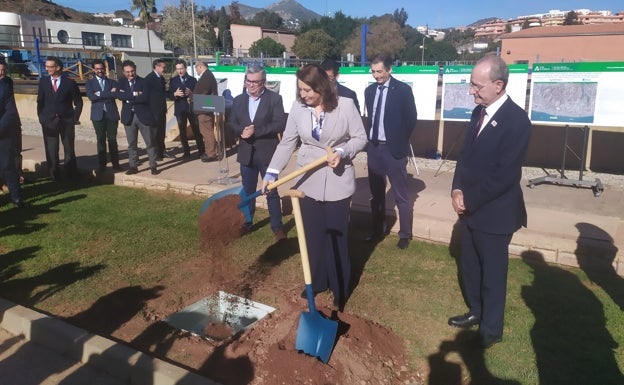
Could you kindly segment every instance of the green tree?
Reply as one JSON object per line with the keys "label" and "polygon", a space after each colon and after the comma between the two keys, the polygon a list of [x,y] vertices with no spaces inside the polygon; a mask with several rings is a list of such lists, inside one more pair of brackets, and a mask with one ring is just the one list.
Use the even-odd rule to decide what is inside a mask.
{"label": "green tree", "polygon": [[265,10],[262,10],[254,15],[252,19],[248,22],[252,25],[259,26],[263,28],[270,28],[274,29],[281,28],[283,24],[283,19],[277,13]]}
{"label": "green tree", "polygon": [[244,22],[244,18],[242,16],[240,12],[239,3],[238,1],[232,1],[232,2],[229,7],[230,12],[229,16],[230,20],[230,24],[235,23],[233,24],[238,24],[242,22]]}
{"label": "green tree", "polygon": [[[163,36],[166,47],[174,51],[176,55],[183,54],[189,55],[193,52],[194,44],[191,25],[193,14],[195,17],[195,42],[199,50],[204,52],[208,49],[214,46],[216,39],[213,26],[209,24],[208,19],[200,17],[197,11],[197,6],[195,2],[191,0],[180,0],[179,6],[166,6],[163,11],[163,18],[160,30]],[[213,40],[209,39],[209,32],[212,32]],[[189,26],[188,28],[181,28],[181,26]]]}
{"label": "green tree", "polygon": [[151,59],[151,44],[149,30],[149,22],[153,21],[152,14],[156,14],[157,10],[155,6],[155,0],[132,0],[133,2],[131,10],[135,11],[139,10],[139,15],[142,21],[144,22],[146,30],[148,45],[149,58]]}
{"label": "green tree", "polygon": [[217,37],[218,39],[218,43],[224,53],[228,54],[232,53],[231,52],[233,43],[230,28],[230,20],[227,14],[225,7],[221,7],[221,9],[219,13],[219,17],[217,23],[218,33]]}
{"label": "green tree", "polygon": [[314,19],[303,23],[300,29],[300,33],[304,33],[313,30],[321,29],[331,36],[336,41],[335,54],[330,57],[338,58],[344,49],[345,45],[355,32],[357,30],[359,30],[360,22],[350,17],[339,11],[334,14],[334,17],[329,17],[325,16],[318,19]]}
{"label": "green tree", "polygon": [[408,19],[408,15],[404,8],[403,7],[399,10],[395,10],[393,14],[393,18],[396,23],[402,28],[406,26],[406,23]]}
{"label": "green tree", "polygon": [[316,59],[321,60],[328,57],[335,57],[335,50],[331,49],[337,44],[334,38],[324,31],[320,29],[308,31],[297,36],[293,45],[292,50],[299,58],[306,59]]}
{"label": "green tree", "polygon": [[282,44],[270,38],[266,37],[256,41],[250,46],[249,51],[250,56],[254,57],[258,57],[262,56],[267,57],[281,57],[284,52],[286,51],[286,47]]}
{"label": "green tree", "polygon": [[578,14],[574,11],[569,11],[565,16],[565,18],[563,22],[563,25],[577,25],[581,24],[578,19]]}
{"label": "green tree", "polygon": [[360,60],[366,60],[383,53],[391,55],[394,58],[399,58],[406,46],[406,41],[401,32],[399,25],[393,20],[392,16],[388,14],[378,18],[371,18],[369,25],[369,34],[367,37],[367,45],[366,50],[367,54],[367,58],[359,58],[360,50],[360,43],[361,29],[358,29],[347,42],[342,52],[344,57],[349,53],[353,54]]}

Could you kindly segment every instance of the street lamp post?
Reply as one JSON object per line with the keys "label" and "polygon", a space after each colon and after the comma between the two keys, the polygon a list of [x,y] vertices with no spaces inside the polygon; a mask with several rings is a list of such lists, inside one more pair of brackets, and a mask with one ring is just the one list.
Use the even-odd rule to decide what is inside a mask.
{"label": "street lamp post", "polygon": [[421,65],[424,65],[424,58],[425,44],[425,40],[426,36],[423,36],[423,39],[421,47]]}

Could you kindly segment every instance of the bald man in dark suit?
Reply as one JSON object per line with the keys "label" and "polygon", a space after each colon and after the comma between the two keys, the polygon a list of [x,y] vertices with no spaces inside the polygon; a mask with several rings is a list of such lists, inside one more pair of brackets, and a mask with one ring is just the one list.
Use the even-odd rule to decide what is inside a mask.
{"label": "bald man in dark suit", "polygon": [[457,163],[452,185],[452,207],[459,216],[461,232],[461,251],[459,259],[459,271],[467,305],[469,309],[468,313],[452,317],[447,321],[451,326],[464,328],[479,325],[478,346],[486,349],[502,340],[508,264],[508,247],[514,232],[527,224],[527,216],[521,188],[522,165],[529,143],[531,124],[526,112],[509,98],[505,90],[509,75],[508,67],[500,57],[489,55],[478,61],[471,74],[470,92],[478,106],[474,109]]}

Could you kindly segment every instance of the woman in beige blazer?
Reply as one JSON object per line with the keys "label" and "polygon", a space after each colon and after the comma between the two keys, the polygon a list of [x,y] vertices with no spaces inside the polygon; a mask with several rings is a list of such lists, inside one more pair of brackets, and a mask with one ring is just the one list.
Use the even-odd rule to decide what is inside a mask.
{"label": "woman in beige blazer", "polygon": [[302,217],[306,227],[306,235],[312,275],[312,286],[315,293],[330,289],[334,297],[334,306],[341,310],[350,294],[350,282],[351,264],[348,249],[348,227],[351,198],[355,190],[355,173],[352,161],[356,154],[365,148],[367,138],[360,115],[351,99],[338,97],[334,86],[323,69],[317,65],[306,65],[297,71],[298,98],[291,107],[283,137],[273,156],[264,179],[264,186],[276,179],[279,172],[286,166],[300,139],[301,143],[297,156],[298,168],[308,164],[327,153],[325,148],[329,147],[335,152],[327,158],[327,164],[304,174],[296,181],[295,188],[304,192],[306,196],[301,202]]}

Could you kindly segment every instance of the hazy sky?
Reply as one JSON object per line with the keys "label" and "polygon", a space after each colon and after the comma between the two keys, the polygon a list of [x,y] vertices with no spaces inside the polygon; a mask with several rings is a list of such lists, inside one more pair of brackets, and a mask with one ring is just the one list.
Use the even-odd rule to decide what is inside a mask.
{"label": "hazy sky", "polygon": [[[349,16],[360,17],[380,16],[386,13],[392,13],[397,9],[404,8],[408,15],[408,24],[415,27],[419,25],[428,25],[433,28],[440,28],[467,25],[481,19],[490,17],[509,18],[519,16],[546,13],[550,10],[558,10],[565,11],[582,9],[603,10],[608,10],[614,13],[624,11],[624,0],[551,0],[547,1],[539,0],[525,0],[521,1],[493,0],[470,1],[466,0],[431,0],[427,1],[385,0],[370,1],[366,0],[297,0],[301,5],[321,15],[331,14],[340,11]],[[119,9],[130,9],[131,0],[86,1],[82,0],[56,0],[55,3],[82,11],[89,12],[112,12]],[[197,5],[208,7],[213,4],[217,7],[230,5],[232,0],[196,0]],[[240,4],[261,8],[277,1],[275,0],[239,0]],[[167,5],[176,5],[180,2],[176,0],[156,0],[156,6],[159,11]]]}

